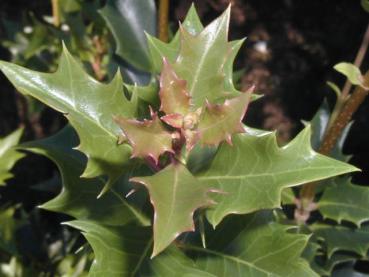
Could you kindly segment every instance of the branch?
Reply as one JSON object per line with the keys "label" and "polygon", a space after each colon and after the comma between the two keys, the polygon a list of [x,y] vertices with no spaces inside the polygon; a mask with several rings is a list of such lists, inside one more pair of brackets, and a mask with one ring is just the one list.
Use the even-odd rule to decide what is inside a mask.
{"label": "branch", "polygon": [[168,40],[168,24],[169,4],[169,0],[160,0],[159,7],[158,29],[159,33],[159,39],[165,42],[169,41]]}
{"label": "branch", "polygon": [[[358,109],[365,99],[368,94],[368,92],[361,87],[357,86],[352,95],[351,95],[339,114],[337,116],[332,125],[328,130],[325,135],[322,143],[318,151],[321,154],[325,155],[329,155],[335,146],[344,129],[351,120],[353,115]],[[305,199],[305,202],[310,202],[314,199],[317,182],[313,182],[315,183],[310,183],[303,186],[300,192],[300,199]],[[365,82],[369,84],[369,72],[368,70],[364,76]],[[302,205],[303,210],[306,205]]]}
{"label": "branch", "polygon": [[52,11],[53,21],[55,27],[59,27],[60,23],[60,15],[59,4],[59,0],[51,0],[52,7]]}
{"label": "branch", "polygon": [[[358,86],[356,87],[352,95],[349,94],[352,84],[347,80],[340,96],[332,113],[331,118],[329,123],[321,145],[318,151],[320,154],[329,155],[336,144],[344,129],[351,120],[353,115],[358,109],[365,99],[369,92]],[[295,211],[295,218],[297,221],[304,222],[309,218],[311,210],[310,208],[315,196],[315,192],[318,182],[312,182],[314,183],[305,184],[300,191],[300,199],[297,200],[297,205],[298,207]],[[368,25],[354,63],[358,67],[360,67],[367,51],[369,44],[369,23]],[[369,84],[369,72],[368,70],[364,76],[364,82],[367,87]]]}

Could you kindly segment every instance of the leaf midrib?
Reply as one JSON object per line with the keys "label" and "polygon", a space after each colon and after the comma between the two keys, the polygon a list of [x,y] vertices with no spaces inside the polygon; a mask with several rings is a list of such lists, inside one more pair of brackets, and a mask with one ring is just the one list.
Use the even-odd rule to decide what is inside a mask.
{"label": "leaf midrib", "polygon": [[193,250],[210,254],[221,257],[222,258],[230,260],[239,264],[242,264],[256,269],[265,273],[269,276],[271,273],[259,267],[252,263],[246,261],[234,256],[227,255],[223,253],[205,248],[198,247],[193,245],[179,245],[179,247],[191,250]]}
{"label": "leaf midrib", "polygon": [[[269,176],[275,177],[273,176],[278,175],[289,173],[300,172],[305,170],[307,169],[300,169],[298,170],[287,170],[274,173],[262,173],[256,174],[236,175],[219,175],[203,176],[199,176],[196,178],[203,180],[211,180],[228,179],[233,180],[248,178],[257,178]],[[336,169],[338,167],[334,167],[330,166],[331,167],[318,167],[320,168],[310,167],[308,168],[309,170],[314,169],[325,170],[332,169],[332,168]]]}
{"label": "leaf midrib", "polygon": [[[192,97],[194,89],[198,82],[198,78],[200,74],[198,73],[204,71],[203,65],[204,65],[205,60],[208,55],[209,49],[211,49],[213,45],[212,43],[207,43],[205,48],[204,49],[203,53],[204,53],[201,57],[197,67],[194,74],[193,75],[193,81],[189,90],[189,95],[191,95]],[[215,33],[213,37],[217,38],[220,32],[221,30],[222,32],[222,28],[218,28],[216,33]],[[197,36],[201,36],[201,32],[200,34]],[[205,28],[204,30],[206,30]],[[224,18],[223,19],[224,21]],[[223,25],[223,22],[222,23]]]}

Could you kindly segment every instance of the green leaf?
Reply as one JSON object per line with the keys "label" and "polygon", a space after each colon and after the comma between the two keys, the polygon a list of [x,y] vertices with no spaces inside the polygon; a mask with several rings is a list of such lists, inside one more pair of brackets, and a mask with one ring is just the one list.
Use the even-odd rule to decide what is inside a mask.
{"label": "green leaf", "polygon": [[152,158],[155,162],[157,164],[160,155],[166,152],[173,152],[172,147],[172,134],[166,130],[158,117],[156,113],[152,113],[152,120],[139,121],[122,117],[114,117],[114,121],[120,126],[133,149],[131,158],[135,157],[144,158],[148,157]]}
{"label": "green leaf", "polygon": [[159,102],[158,91],[158,87],[157,82],[153,81],[146,86],[129,85],[125,84],[126,89],[132,94],[130,95],[135,95],[147,103],[153,106],[157,107]]}
{"label": "green leaf", "polygon": [[195,36],[190,33],[183,27],[180,28],[180,50],[175,63],[173,66],[178,77],[187,81],[189,95],[192,97],[193,109],[200,108],[204,104],[206,99],[212,103],[227,96],[227,94],[224,90],[225,86],[225,77],[224,68],[230,52],[230,45],[227,40],[230,15],[230,7],[222,15],[211,23],[205,29]]}
{"label": "green leaf", "polygon": [[335,70],[346,76],[349,81],[354,85],[358,85],[364,87],[366,87],[364,83],[364,79],[359,68],[356,66],[350,63],[342,62],[343,63],[336,64],[334,67]]}
{"label": "green leaf", "polygon": [[73,221],[65,224],[82,230],[84,235],[91,245],[95,254],[95,260],[90,270],[89,276],[107,276],[111,277],[140,276],[176,276],[180,273],[180,276],[189,276],[214,277],[214,276],[198,269],[191,260],[187,258],[179,251],[173,247],[170,248],[159,256],[150,261],[148,254],[152,247],[151,230],[146,228],[131,226],[122,226],[116,227],[110,226],[106,226],[90,221]]}
{"label": "green leaf", "polygon": [[156,32],[156,15],[155,2],[152,0],[108,0],[104,8],[100,10],[100,12],[112,32],[117,44],[116,54],[118,55],[131,64],[141,70],[150,71],[151,65],[146,39],[144,31],[154,35]]}
{"label": "green leaf", "polygon": [[353,229],[342,226],[334,226],[322,224],[315,224],[310,226],[315,236],[324,240],[324,243],[327,250],[327,255],[329,259],[332,255],[338,251],[348,251],[356,253],[362,257],[366,257],[369,247],[369,231],[365,228],[357,229]]}
{"label": "green leaf", "polygon": [[245,276],[249,277],[258,276],[296,276],[317,277],[308,264],[301,256],[309,238],[308,235],[292,233],[290,231],[295,227],[291,226],[282,225],[273,221],[268,214],[270,212],[261,212],[246,216],[236,216],[227,218],[214,232],[207,234],[207,240],[208,248],[188,245],[183,245],[183,248],[193,251],[198,254],[196,261],[198,267],[217,276]]}
{"label": "green leaf", "polygon": [[134,177],[130,181],[140,183],[146,186],[150,194],[150,198],[155,210],[154,223],[154,247],[152,257],[164,250],[175,238],[183,232],[190,231],[194,231],[193,214],[195,210],[201,207],[208,206],[212,203],[210,199],[207,195],[207,190],[181,163],[176,164],[172,164],[152,176],[146,177]]}
{"label": "green leaf", "polygon": [[369,188],[366,186],[352,185],[350,177],[341,177],[337,178],[331,179],[325,184],[327,187],[324,192],[318,203],[319,210],[325,218],[333,219],[339,223],[343,220],[351,222],[359,226],[364,222],[369,220]]}
{"label": "green leaf", "polygon": [[354,262],[357,258],[357,256],[351,255],[344,253],[336,253],[332,255],[332,256],[326,263],[324,267],[325,274],[323,275],[326,276],[331,276],[333,269],[338,265],[343,263]]}
{"label": "green leaf", "polygon": [[[242,40],[231,41],[230,44],[230,53],[224,66],[225,82],[225,90],[231,94],[233,96],[237,96],[241,93],[235,88],[234,81],[233,64],[238,52],[243,44],[245,40],[246,39],[240,39]],[[253,99],[255,99],[255,95],[252,95]]]}
{"label": "green leaf", "polygon": [[212,145],[217,146],[221,142],[225,140],[230,144],[232,144],[232,134],[241,133],[245,132],[242,121],[249,103],[251,93],[242,93],[240,96],[227,100],[222,104],[213,104],[207,103],[205,108],[201,115],[198,128],[199,134],[199,140],[202,145]]}
{"label": "green leaf", "polygon": [[150,223],[141,213],[122,196],[128,193],[130,189],[127,176],[123,181],[117,183],[115,187],[108,191],[104,196],[99,199],[96,198],[97,194],[101,191],[105,184],[105,180],[101,178],[80,178],[80,175],[85,165],[86,159],[81,153],[72,149],[79,141],[73,129],[69,125],[57,134],[49,138],[33,142],[27,143],[22,145],[23,149],[46,156],[56,163],[60,171],[63,182],[63,188],[61,192],[58,196],[41,206],[44,209],[56,212],[64,213],[79,219],[85,219],[98,221],[102,224],[117,225],[123,225],[129,222],[136,221],[140,222],[146,226]]}
{"label": "green leaf", "polygon": [[18,143],[23,133],[23,129],[21,128],[3,138],[0,138],[0,186],[5,184],[5,181],[14,176],[9,172],[18,160],[25,156],[24,154],[19,152],[14,148]]}
{"label": "green leaf", "polygon": [[310,144],[311,131],[307,126],[292,142],[281,148],[277,146],[275,134],[267,134],[257,137],[246,134],[233,136],[233,146],[222,143],[212,163],[207,170],[197,177],[209,186],[225,192],[225,194],[218,195],[215,199],[218,204],[213,209],[209,210],[207,216],[212,225],[216,226],[225,216],[232,213],[241,214],[249,213],[257,210],[280,207],[281,193],[284,188],[290,187],[358,170],[352,166],[318,154],[311,149]]}
{"label": "green leaf", "polygon": [[296,197],[292,189],[293,188],[287,188],[282,190],[282,196],[281,194],[282,199],[281,200],[284,205],[288,205],[295,204],[295,201]]}
{"label": "green leaf", "polygon": [[113,115],[122,115],[126,117],[135,117],[137,108],[135,103],[126,99],[123,93],[123,83],[119,71],[111,83],[107,84],[100,83],[88,75],[64,47],[58,70],[52,74],[36,72],[7,62],[0,62],[0,68],[18,90],[23,94],[32,96],[56,110],[63,113],[77,131],[81,141],[79,148],[89,158],[83,176],[88,178],[103,175],[108,175],[109,179],[104,189],[105,192],[124,172],[124,167],[128,165],[131,149],[127,144],[117,145],[117,139],[120,132],[119,128],[112,120]]}
{"label": "green leaf", "polygon": [[[153,72],[157,73],[161,72],[163,57],[166,57],[170,63],[174,63],[179,51],[180,46],[179,31],[178,31],[170,43],[166,43],[148,34],[146,34],[152,62],[153,64]],[[187,31],[193,35],[196,35],[203,30],[203,26],[193,4],[192,4],[190,8],[182,25]]]}

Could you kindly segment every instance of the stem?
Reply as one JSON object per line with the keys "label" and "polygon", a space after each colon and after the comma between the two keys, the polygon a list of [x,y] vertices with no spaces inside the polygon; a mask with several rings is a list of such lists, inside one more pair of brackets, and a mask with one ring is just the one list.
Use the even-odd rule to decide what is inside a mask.
{"label": "stem", "polygon": [[159,5],[159,14],[158,23],[159,39],[165,42],[169,41],[168,40],[168,25],[169,5],[169,0],[160,0]]}
{"label": "stem", "polygon": [[[369,92],[358,86],[357,85],[352,95],[349,94],[352,84],[347,80],[340,96],[337,100],[337,102],[333,111],[325,134],[321,145],[318,151],[320,154],[329,155],[336,144],[344,129],[350,121],[353,115],[365,99]],[[304,185],[300,191],[300,198],[298,201],[298,207],[295,211],[295,219],[301,222],[305,222],[309,217],[311,210],[310,208],[315,196],[315,190],[318,182],[312,182]],[[357,67],[361,66],[369,45],[369,23],[368,25],[354,63]],[[368,70],[364,76],[364,81],[368,86],[369,82],[369,72]]]}
{"label": "stem", "polygon": [[[366,53],[369,45],[369,23],[368,25],[365,33],[360,47],[358,51],[357,55],[353,64],[360,68]],[[349,81],[350,80],[346,80],[346,82],[342,91],[342,97],[344,98],[348,96],[352,85]]]}
{"label": "stem", "polygon": [[52,8],[52,13],[54,24],[55,27],[59,27],[60,25],[60,15],[59,4],[59,0],[51,0]]}
{"label": "stem", "polygon": [[[354,91],[345,104],[340,112],[337,116],[332,125],[327,131],[323,139],[323,141],[318,151],[321,154],[325,155],[329,155],[335,146],[344,129],[351,120],[352,116],[358,109],[365,99],[368,94],[368,91],[359,86],[357,86]],[[304,209],[314,200],[316,185],[317,187],[318,182],[313,182],[303,186],[300,192],[300,197],[301,205],[299,213],[298,212],[296,216],[305,214],[310,211]],[[369,83],[369,72],[368,70],[364,76],[365,83]]]}

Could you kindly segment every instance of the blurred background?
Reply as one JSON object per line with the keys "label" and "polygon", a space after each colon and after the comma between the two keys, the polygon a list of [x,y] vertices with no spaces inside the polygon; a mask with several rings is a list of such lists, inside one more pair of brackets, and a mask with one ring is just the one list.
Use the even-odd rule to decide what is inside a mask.
{"label": "blurred background", "polygon": [[[369,14],[364,11],[359,0],[316,0],[304,1],[282,0],[271,1],[251,0],[170,0],[170,25],[173,31],[177,29],[179,21],[183,20],[193,1],[205,26],[221,13],[232,1],[232,16],[229,36],[231,40],[248,37],[235,62],[235,67],[238,71],[240,86],[246,88],[255,83],[257,93],[265,95],[250,106],[245,121],[250,126],[271,130],[277,130],[280,143],[286,143],[303,127],[302,120],[310,121],[325,98],[332,105],[335,95],[326,84],[328,80],[343,88],[345,78],[332,69],[334,65],[342,61],[353,62],[356,56],[369,22]],[[61,48],[61,40],[65,41],[71,52],[81,60],[92,75],[103,81],[109,79],[114,68],[110,64],[115,45],[111,34],[97,10],[103,6],[105,1],[93,1],[61,0],[60,25],[54,23],[51,0],[1,0],[0,5],[0,59],[14,62],[32,69],[48,72],[55,71]],[[57,215],[33,208],[57,195],[60,186],[57,170],[47,158],[29,154],[17,164],[13,171],[16,177],[8,182],[8,186],[1,188],[0,206],[22,204],[22,212],[31,214],[23,232],[28,236],[18,235],[22,239],[35,242],[36,246],[30,243],[24,244],[26,256],[41,267],[52,265],[48,246],[69,231],[56,224],[64,219],[63,215]],[[42,138],[55,133],[66,124],[65,117],[33,100],[20,95],[0,72],[0,138],[21,126],[26,127],[22,142]],[[369,98],[354,116],[354,122],[344,148],[345,153],[354,155],[350,162],[364,171],[353,176],[357,184],[369,184]],[[360,68],[364,72],[369,69],[369,53]]]}

